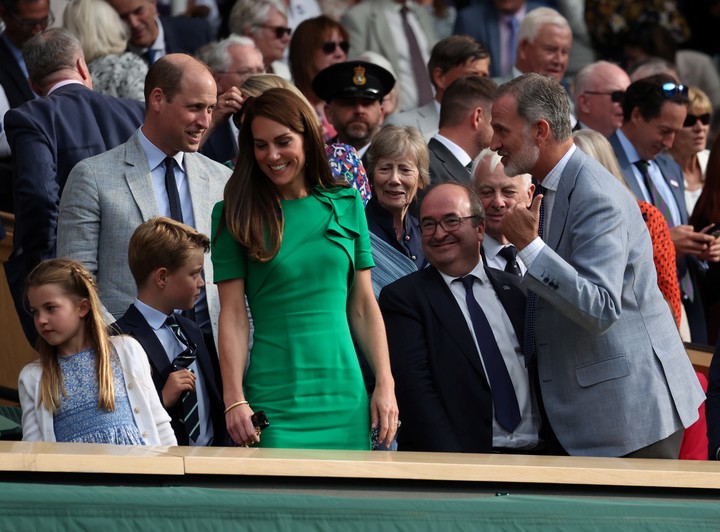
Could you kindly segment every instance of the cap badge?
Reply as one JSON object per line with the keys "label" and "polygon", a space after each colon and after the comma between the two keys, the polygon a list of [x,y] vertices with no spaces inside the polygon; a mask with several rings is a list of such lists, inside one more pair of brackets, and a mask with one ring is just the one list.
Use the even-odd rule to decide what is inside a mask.
{"label": "cap badge", "polygon": [[356,66],[354,69],[353,83],[356,85],[361,86],[366,84],[367,80],[365,76],[365,68],[361,66]]}

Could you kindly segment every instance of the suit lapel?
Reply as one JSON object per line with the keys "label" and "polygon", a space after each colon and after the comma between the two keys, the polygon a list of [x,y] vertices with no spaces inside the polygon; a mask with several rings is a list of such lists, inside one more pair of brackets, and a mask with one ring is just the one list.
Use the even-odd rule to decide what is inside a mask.
{"label": "suit lapel", "polygon": [[622,173],[628,185],[637,199],[644,199],[643,193],[639,186],[633,170],[632,165],[629,161],[616,132],[614,132],[608,139],[612,146],[619,164]]}
{"label": "suit lapel", "polygon": [[553,249],[557,249],[558,244],[562,236],[568,213],[570,197],[574,189],[577,177],[581,166],[587,156],[581,150],[576,149],[575,153],[569,159],[562,173],[555,196],[551,219],[547,237],[544,237],[545,242]]}
{"label": "suit lapel", "polygon": [[420,285],[426,290],[429,303],[442,326],[448,330],[449,335],[468,359],[471,364],[485,380],[486,378],[478,352],[463,315],[453,295],[438,271],[433,267],[429,267],[422,271],[429,281]]}
{"label": "suit lapel", "polygon": [[491,284],[511,322],[520,346],[523,346],[524,330],[524,316],[525,312],[524,299],[521,295],[521,291],[517,286],[513,285],[507,279],[503,279],[505,273],[486,266],[484,268],[487,274]]}
{"label": "suit lapel", "polygon": [[184,153],[185,168],[189,187],[195,222],[196,229],[201,232],[207,235],[211,234],[211,217],[205,214],[212,213],[213,204],[211,204],[211,197],[208,193],[209,186],[208,181],[208,177],[199,164],[198,159],[201,155],[193,153]]}
{"label": "suit lapel", "polygon": [[457,181],[466,184],[470,184],[470,176],[469,172],[458,160],[454,155],[444,144],[433,138],[429,143],[429,147],[434,153],[445,169],[446,173],[451,176]]}
{"label": "suit lapel", "polygon": [[662,154],[657,156],[655,161],[659,168],[673,195],[674,199],[679,211],[682,224],[687,224],[688,220],[687,207],[686,209],[684,194],[684,184],[682,171],[675,161],[671,159],[668,155]]}
{"label": "suit lapel", "polygon": [[[368,23],[373,36],[377,43],[377,48],[383,51],[383,54],[392,65],[399,65],[399,57],[391,37],[393,31],[398,31],[397,27],[395,30],[390,28],[387,18],[382,14],[382,7],[376,6],[371,13]],[[373,49],[369,45],[367,49]]]}
{"label": "suit lapel", "polygon": [[131,193],[141,213],[142,219],[146,221],[159,214],[159,209],[154,191],[150,170],[146,156],[139,142],[138,134],[136,131],[129,141],[125,145],[125,167],[124,171],[126,180]]}

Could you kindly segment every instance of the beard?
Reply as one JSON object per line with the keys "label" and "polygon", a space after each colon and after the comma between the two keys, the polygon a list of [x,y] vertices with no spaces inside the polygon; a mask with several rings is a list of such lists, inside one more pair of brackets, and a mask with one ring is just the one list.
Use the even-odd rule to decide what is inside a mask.
{"label": "beard", "polygon": [[534,167],[538,160],[540,155],[540,150],[538,146],[531,143],[527,138],[521,150],[513,156],[508,156],[507,160],[504,163],[504,171],[507,176],[512,177],[522,174],[528,173],[532,173],[531,170]]}

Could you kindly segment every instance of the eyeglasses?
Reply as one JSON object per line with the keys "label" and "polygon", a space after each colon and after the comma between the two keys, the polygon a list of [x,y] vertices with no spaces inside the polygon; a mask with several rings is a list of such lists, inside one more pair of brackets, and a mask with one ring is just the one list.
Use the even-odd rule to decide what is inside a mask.
{"label": "eyeglasses", "polygon": [[678,94],[684,97],[688,97],[688,90],[687,86],[680,84],[676,84],[671,82],[667,82],[662,85],[662,90],[665,98],[671,98]]}
{"label": "eyeglasses", "polygon": [[453,232],[459,229],[463,220],[470,219],[477,219],[478,215],[470,215],[472,216],[460,217],[448,217],[442,220],[436,221],[432,219],[423,219],[420,225],[420,228],[422,236],[432,236],[435,234],[438,225],[446,232]]}
{"label": "eyeglasses", "polygon": [[45,28],[48,26],[53,24],[55,20],[53,13],[49,11],[48,16],[40,19],[24,19],[13,13],[12,12],[11,17],[15,23],[28,29],[34,28],[38,26]]}
{"label": "eyeglasses", "polygon": [[349,42],[345,41],[335,42],[337,41],[331,41],[325,42],[322,46],[322,51],[327,55],[333,54],[338,46],[346,55],[349,50]]}
{"label": "eyeglasses", "polygon": [[688,114],[683,124],[684,128],[694,127],[698,120],[700,121],[702,125],[709,125],[711,117],[710,113],[706,113],[701,115]]}
{"label": "eyeglasses", "polygon": [[612,102],[617,103],[623,103],[625,96],[625,91],[618,90],[616,91],[607,92],[591,91],[585,91],[585,94],[598,95],[605,95],[610,96]]}
{"label": "eyeglasses", "polygon": [[288,27],[276,26],[267,25],[261,24],[256,24],[255,27],[259,27],[269,29],[274,31],[277,39],[281,39],[285,36],[290,36],[292,29]]}

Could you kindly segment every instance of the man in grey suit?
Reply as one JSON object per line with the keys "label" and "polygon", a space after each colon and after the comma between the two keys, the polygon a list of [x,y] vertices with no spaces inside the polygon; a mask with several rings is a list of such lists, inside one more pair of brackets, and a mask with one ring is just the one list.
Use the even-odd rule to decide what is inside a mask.
{"label": "man in grey suit", "polygon": [[466,35],[456,35],[441,40],[433,47],[427,67],[430,80],[435,90],[435,96],[432,101],[423,106],[403,112],[391,114],[385,122],[390,125],[403,126],[412,126],[418,129],[427,141],[437,132],[440,113],[440,106],[444,92],[458,77],[474,75],[487,77],[489,73],[490,59],[488,53],[481,43]]}
{"label": "man in grey suit", "polygon": [[[133,231],[143,222],[157,216],[169,216],[187,224],[206,234],[210,234],[211,212],[215,203],[222,199],[224,186],[231,172],[228,168],[197,153],[201,138],[208,127],[217,96],[216,84],[210,71],[205,65],[185,54],[171,54],[162,58],[151,66],[145,82],[146,110],[144,123],[127,142],[103,154],[80,161],[71,172],[61,199],[57,245],[59,256],[68,256],[83,262],[96,277],[103,304],[116,319],[122,315],[135,298],[135,284],[127,263],[128,244]],[[216,288],[209,282],[195,306],[194,316],[208,340],[217,329],[218,301]],[[206,255],[205,276],[212,280],[212,263]],[[209,349],[214,350],[213,342],[207,341]]]}
{"label": "man in grey suit", "polygon": [[574,146],[571,135],[567,95],[558,82],[535,73],[518,77],[500,87],[492,109],[493,137],[491,147],[500,153],[507,174],[531,173],[539,182],[539,194],[529,206],[521,202],[510,208],[502,223],[503,234],[516,246],[527,269],[522,281],[529,291],[524,353],[530,363],[537,363],[541,394],[551,427],[565,450],[572,455],[677,458],[684,430],[698,418],[698,408],[704,397],[668,307],[657,286],[650,238],[634,198],[606,169]]}
{"label": "man in grey suit", "polygon": [[475,76],[460,77],[450,85],[443,95],[440,117],[439,130],[428,143],[430,159],[430,179],[432,184],[444,182],[460,182],[467,185],[471,185],[470,167],[474,158],[489,145],[492,135],[492,129],[490,123],[490,110],[497,86],[490,78]]}
{"label": "man in grey suit", "polygon": [[[399,88],[402,95],[400,103],[402,111],[422,106],[432,100],[432,92],[425,69],[432,47],[436,41],[430,16],[423,7],[405,0],[366,0],[350,8],[343,16],[341,21],[349,35],[350,48],[349,57],[354,58],[363,51],[371,51],[379,53],[389,60],[398,78]],[[411,42],[410,33],[406,32],[405,27],[411,32],[415,47]],[[413,62],[413,47],[418,55]]]}
{"label": "man in grey suit", "polygon": [[686,88],[667,75],[655,75],[638,80],[627,88],[623,102],[623,124],[609,138],[622,172],[630,188],[637,198],[655,205],[665,216],[675,248],[683,305],[687,315],[691,338],[694,343],[708,343],[704,312],[696,280],[698,275],[703,274],[706,267],[703,261],[720,261],[720,239],[696,230],[689,224],[684,194],[684,182],[682,168],[669,156],[660,152],[672,146],[676,132],[682,127],[687,114],[688,97]]}

